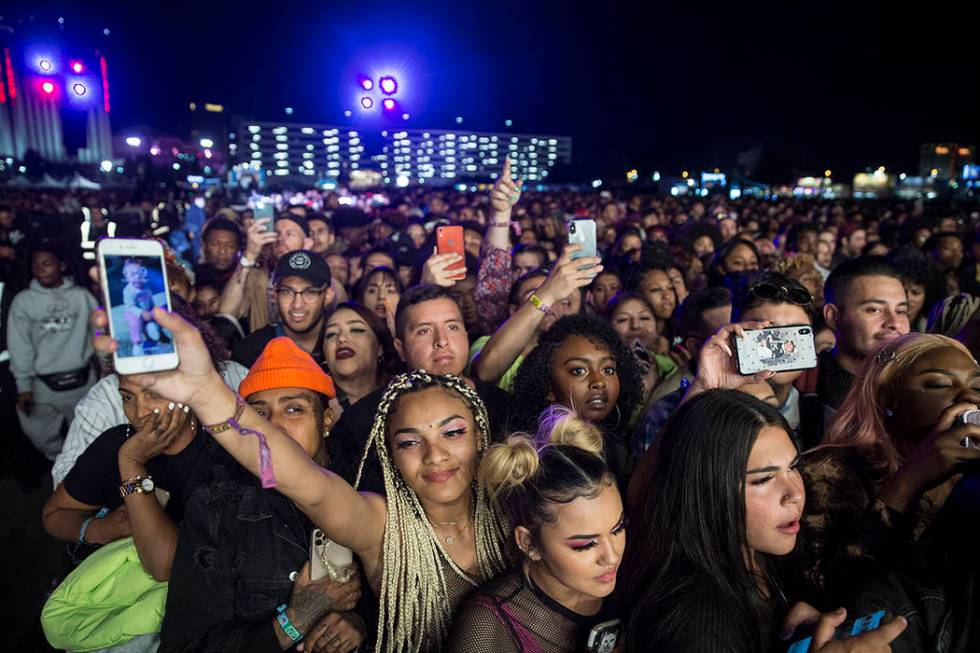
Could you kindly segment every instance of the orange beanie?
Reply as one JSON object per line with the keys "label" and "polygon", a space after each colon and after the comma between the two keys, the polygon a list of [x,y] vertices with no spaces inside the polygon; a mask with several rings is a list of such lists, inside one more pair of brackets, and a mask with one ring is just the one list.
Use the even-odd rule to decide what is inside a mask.
{"label": "orange beanie", "polygon": [[308,353],[301,350],[290,338],[283,336],[272,338],[240,384],[239,392],[242,397],[247,397],[255,393],[271,389],[288,388],[301,388],[311,390],[331,398],[337,396],[331,377],[324,372]]}

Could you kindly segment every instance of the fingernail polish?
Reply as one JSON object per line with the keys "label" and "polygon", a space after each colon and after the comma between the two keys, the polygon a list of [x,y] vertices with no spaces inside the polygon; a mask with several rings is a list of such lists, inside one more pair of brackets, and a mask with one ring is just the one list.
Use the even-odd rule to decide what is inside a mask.
{"label": "fingernail polish", "polygon": [[160,414],[160,410],[159,408],[155,408],[154,410],[153,408],[153,413],[158,415]]}
{"label": "fingernail polish", "polygon": [[185,406],[184,405],[183,410],[185,413],[189,413],[189,406]]}
{"label": "fingernail polish", "polygon": [[171,410],[173,410],[175,406],[176,405],[172,402],[171,401],[168,405],[168,409]]}

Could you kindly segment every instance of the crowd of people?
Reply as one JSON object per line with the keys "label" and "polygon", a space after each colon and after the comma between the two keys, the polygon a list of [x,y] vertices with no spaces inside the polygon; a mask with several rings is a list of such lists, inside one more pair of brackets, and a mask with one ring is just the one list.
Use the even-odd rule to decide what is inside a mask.
{"label": "crowd of people", "polygon": [[[527,191],[505,170],[488,193],[407,188],[396,196],[313,191],[277,194],[274,216],[259,218],[242,198],[216,192],[199,201],[157,191],[130,196],[84,191],[0,191],[0,381],[9,416],[50,463],[55,490],[43,509],[42,523],[77,565],[48,601],[41,622],[51,645],[69,650],[170,651],[457,651],[494,653],[776,651],[844,652],[980,650],[980,577],[975,550],[980,530],[980,217],[968,207],[878,202]],[[132,376],[118,374],[92,253],[99,239],[116,235],[164,240],[173,311],[153,308],[152,320],[173,335],[180,361],[176,370]],[[741,374],[735,350],[748,330],[805,325],[817,354],[815,367]],[[339,574],[313,543],[324,539],[353,553],[353,573]],[[572,220],[595,221],[596,255],[566,237]],[[440,251],[435,232],[442,225],[463,226],[464,254]],[[852,621],[884,610],[880,627],[850,636]]]}

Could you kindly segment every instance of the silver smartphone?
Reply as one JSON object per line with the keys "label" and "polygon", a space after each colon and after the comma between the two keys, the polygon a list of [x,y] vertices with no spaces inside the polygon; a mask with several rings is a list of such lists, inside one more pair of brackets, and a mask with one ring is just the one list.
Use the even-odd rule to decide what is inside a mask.
{"label": "silver smartphone", "polygon": [[766,370],[778,372],[809,369],[817,366],[817,358],[812,325],[793,325],[768,327],[761,329],[744,331],[744,337],[734,336],[736,360],[739,373],[743,375],[750,375]]}
{"label": "silver smartphone", "polygon": [[597,257],[597,234],[595,221],[590,219],[572,220],[568,226],[568,243],[580,245],[581,249],[571,254],[571,260],[593,257]]}
{"label": "silver smartphone", "polygon": [[157,240],[110,238],[99,241],[98,252],[102,290],[104,295],[111,336],[118,342],[118,350],[113,354],[115,371],[124,375],[175,369],[179,364],[176,345],[172,333],[155,322],[152,311],[156,306],[171,311],[171,300],[162,245]]}

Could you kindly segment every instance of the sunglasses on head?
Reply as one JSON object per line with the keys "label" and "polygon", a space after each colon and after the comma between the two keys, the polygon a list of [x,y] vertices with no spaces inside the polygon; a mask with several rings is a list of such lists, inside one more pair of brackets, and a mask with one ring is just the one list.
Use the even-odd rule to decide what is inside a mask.
{"label": "sunglasses on head", "polygon": [[749,293],[760,299],[774,301],[782,301],[801,306],[809,305],[812,301],[812,297],[808,291],[803,288],[795,287],[788,287],[785,285],[768,282],[761,282],[753,285],[749,289]]}

